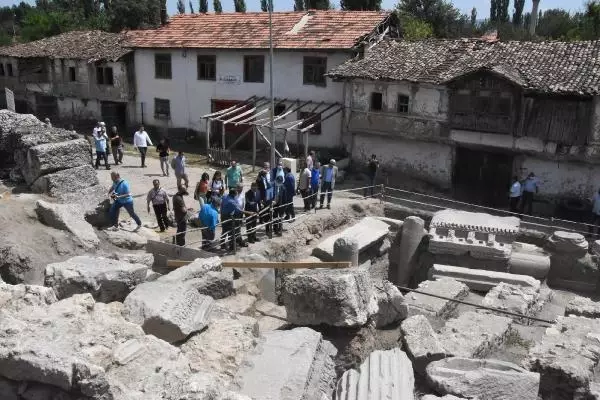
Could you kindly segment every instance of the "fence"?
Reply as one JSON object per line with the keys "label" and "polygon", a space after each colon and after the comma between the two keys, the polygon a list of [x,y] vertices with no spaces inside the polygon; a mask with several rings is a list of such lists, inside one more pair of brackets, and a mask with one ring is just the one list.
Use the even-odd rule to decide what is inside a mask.
{"label": "fence", "polygon": [[210,148],[208,151],[208,162],[220,166],[229,166],[231,159],[231,151],[227,149],[217,148]]}

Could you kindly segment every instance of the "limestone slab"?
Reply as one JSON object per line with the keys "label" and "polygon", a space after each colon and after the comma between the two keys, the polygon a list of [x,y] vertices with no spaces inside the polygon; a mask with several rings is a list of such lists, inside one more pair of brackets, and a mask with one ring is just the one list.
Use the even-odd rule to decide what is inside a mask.
{"label": "limestone slab", "polygon": [[90,164],[89,163],[89,143],[84,139],[71,140],[54,143],[46,143],[31,147],[27,152],[27,160],[21,168],[21,172],[27,183],[31,184],[41,176],[59,171]]}
{"label": "limestone slab", "polygon": [[482,303],[484,306],[529,316],[534,315],[539,311],[540,305],[540,291],[530,287],[523,287],[516,285],[509,284],[502,282],[490,290],[486,295]]}
{"label": "limestone slab", "polygon": [[77,167],[59,171],[41,176],[35,180],[31,186],[31,190],[35,193],[44,193],[52,197],[60,198],[67,193],[77,193],[85,189],[98,185],[99,181],[95,169],[90,165],[83,165]]}
{"label": "limestone slab", "polygon": [[96,301],[108,303],[114,301],[123,301],[130,292],[139,284],[145,281],[148,267],[142,264],[133,264],[101,257],[77,256],[64,261],[47,265],[45,271],[45,285],[52,287],[56,291],[58,298],[65,298],[76,294],[91,293]]}
{"label": "limestone slab", "polygon": [[404,297],[398,288],[389,281],[382,281],[374,284],[374,294],[377,305],[378,311],[373,317],[377,328],[382,328],[405,319],[408,314],[408,307],[404,301]]}
{"label": "limestone slab", "polygon": [[527,275],[543,281],[548,274],[551,266],[550,256],[543,248],[527,243],[513,242],[513,249],[509,261],[509,270],[511,274]]}
{"label": "limestone slab", "polygon": [[429,273],[432,279],[451,278],[461,282],[468,286],[471,290],[484,292],[488,291],[502,282],[514,285],[533,288],[535,290],[539,290],[540,286],[540,281],[530,276],[501,272],[475,269],[439,264],[434,264]]}
{"label": "limestone slab", "polygon": [[347,370],[338,381],[335,400],[378,400],[382,399],[393,400],[414,400],[414,377],[411,363],[405,353],[398,348],[384,351],[379,350],[372,352],[360,366],[359,370]]}
{"label": "limestone slab", "polygon": [[469,398],[475,398],[501,400],[537,400],[538,396],[540,377],[538,373],[530,372],[512,363],[495,360],[472,359],[457,357],[453,357],[433,362],[427,366],[427,379],[436,391],[443,394],[449,394]]}
{"label": "limestone slab", "polygon": [[314,325],[325,324],[333,326],[343,326],[347,327],[364,325],[375,310],[370,309],[373,295],[373,286],[367,269],[354,267],[345,269],[330,269],[308,270],[290,275],[285,280],[282,293],[283,302],[286,309],[288,322],[299,325]]}
{"label": "limestone slab", "polygon": [[114,245],[123,249],[134,250],[140,250],[144,249],[149,240],[160,240],[160,236],[154,231],[144,227],[142,227],[136,232],[134,232],[135,224],[127,223],[122,228],[115,231],[111,230],[106,230],[104,231],[107,237],[108,241]]}
{"label": "limestone slab", "polygon": [[600,318],[600,302],[594,301],[588,298],[576,296],[567,304],[565,311],[565,316],[572,315],[581,316],[589,318]]}
{"label": "limestone slab", "polygon": [[426,395],[422,397],[421,396],[421,400],[464,400],[464,398],[457,397],[452,395],[447,395],[439,397],[434,395]]}
{"label": "limestone slab", "polygon": [[53,289],[48,287],[33,285],[27,285],[23,284],[13,285],[7,284],[0,281],[0,309],[9,312],[24,312],[28,307],[37,306],[45,306],[57,302],[58,300]]}
{"label": "limestone slab", "polygon": [[227,312],[235,314],[246,315],[250,315],[251,312],[257,300],[256,297],[246,294],[238,294],[233,296],[222,298],[215,301],[215,307]]}
{"label": "limestone slab", "polygon": [[[430,296],[426,294],[411,292],[405,296],[405,302],[408,307],[408,316],[423,314],[439,317],[445,317],[449,314],[456,308],[458,303],[452,301]],[[417,290],[425,293],[429,293],[459,300],[465,298],[469,292],[469,288],[464,284],[456,280],[449,278],[442,278],[434,281],[425,281],[419,284]]]}
{"label": "limestone slab", "polygon": [[440,331],[438,335],[443,346],[446,350],[448,355],[460,357],[471,358],[483,357],[493,350],[499,347],[504,341],[509,331],[512,324],[512,319],[510,318],[479,312],[470,311],[462,314],[458,317],[447,321],[445,325]]}
{"label": "limestone slab", "polygon": [[38,199],[35,210],[39,220],[46,225],[72,233],[82,246],[89,250],[97,247],[100,242],[98,237],[94,229],[84,218],[84,212],[79,206],[71,204],[59,204],[51,203]]}
{"label": "limestone slab", "polygon": [[335,383],[335,372],[332,358],[336,353],[335,347],[323,339],[321,334],[309,328],[302,327],[286,331],[274,331],[264,334],[255,348],[247,355],[232,384],[232,389],[241,394],[256,400],[287,400],[310,399],[327,399],[331,397]]}
{"label": "limestone slab", "polygon": [[321,242],[318,246],[314,248],[312,254],[324,261],[333,261],[334,251],[334,243],[339,238],[355,239],[358,243],[359,252],[363,251],[374,244],[383,240],[387,235],[389,231],[389,225],[381,220],[371,217],[365,217],[356,224],[338,234],[333,235]]}
{"label": "limestone slab", "polygon": [[443,347],[437,335],[426,317],[422,315],[415,315],[404,320],[401,325],[402,338],[404,346],[411,360],[416,371],[420,373],[424,373],[426,367],[430,362],[442,359],[446,356],[446,351]]}

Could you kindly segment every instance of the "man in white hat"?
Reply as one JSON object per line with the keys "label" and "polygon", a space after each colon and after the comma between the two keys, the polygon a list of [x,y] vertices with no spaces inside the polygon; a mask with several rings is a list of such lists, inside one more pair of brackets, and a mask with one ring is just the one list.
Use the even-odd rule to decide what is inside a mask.
{"label": "man in white hat", "polygon": [[332,193],[335,185],[335,181],[338,173],[338,168],[335,159],[331,159],[329,163],[321,168],[321,173],[320,173],[322,181],[321,187],[320,202],[320,207],[322,210],[325,197],[325,194],[327,194],[327,209],[331,208],[330,205],[332,197]]}

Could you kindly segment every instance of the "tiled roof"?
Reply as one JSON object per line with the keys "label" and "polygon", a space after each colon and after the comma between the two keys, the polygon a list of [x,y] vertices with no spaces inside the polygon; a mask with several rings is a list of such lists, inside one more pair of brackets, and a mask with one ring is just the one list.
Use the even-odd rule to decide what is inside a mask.
{"label": "tiled roof", "polygon": [[469,73],[484,69],[502,76],[527,90],[549,93],[581,95],[600,95],[600,41],[558,42],[554,41],[538,42],[513,41],[503,42],[495,42],[473,39],[459,39],[453,40],[431,39],[418,41],[384,40],[369,50],[363,59],[351,60],[329,71],[328,76],[341,79],[357,78],[373,80],[424,82],[436,84],[443,84]]}
{"label": "tiled roof", "polygon": [[46,57],[58,59],[80,59],[92,62],[103,60],[115,61],[132,51],[132,49],[124,46],[125,35],[118,33],[112,33],[101,31],[73,31],[35,41],[0,47],[0,56],[5,56],[21,58],[40,57]]}
{"label": "tiled roof", "polygon": [[[264,49],[269,47],[269,34],[268,13],[262,12],[247,12],[249,13],[193,14],[177,15],[172,17],[167,25],[154,29],[132,31],[128,33],[131,46],[139,48],[192,48],[229,49]],[[362,11],[311,10],[300,12],[276,12],[272,13],[274,47],[281,49],[350,49],[365,35],[373,32],[377,26],[388,18],[390,12]]]}

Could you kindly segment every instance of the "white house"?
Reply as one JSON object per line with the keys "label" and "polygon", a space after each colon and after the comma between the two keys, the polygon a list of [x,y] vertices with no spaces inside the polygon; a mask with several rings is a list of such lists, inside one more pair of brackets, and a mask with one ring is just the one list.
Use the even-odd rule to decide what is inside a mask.
{"label": "white house", "polygon": [[[237,114],[242,124],[229,123],[225,125],[226,146],[230,146],[244,132],[248,131],[250,122],[268,118],[269,76],[269,36],[268,13],[222,13],[182,15],[172,17],[168,24],[155,29],[129,32],[129,45],[135,49],[135,75],[137,91],[138,115],[143,115],[143,123],[171,135],[182,129],[197,132],[206,132],[208,121],[203,116],[241,104],[246,104],[227,118],[213,118],[212,132],[220,133],[224,122]],[[310,131],[310,146],[332,148],[341,146],[344,85],[325,77],[325,72],[351,58],[365,46],[385,36],[397,36],[396,23],[388,12],[351,12],[328,10],[329,11],[273,12],[273,35],[274,57],[273,64],[274,96],[276,100],[275,114],[280,117],[275,126],[294,127],[293,121],[305,120],[298,128],[314,125]],[[221,146],[221,134],[214,134],[210,137]],[[278,141],[283,140],[284,130],[279,130]],[[295,134],[298,129],[287,131]]]}
{"label": "white house", "polygon": [[[125,35],[98,31],[74,31],[35,41],[0,48],[0,84],[14,91],[16,112],[32,112],[40,118],[48,117],[56,124],[59,120],[63,124],[102,119],[108,124],[126,126],[135,116],[135,90],[132,77],[133,70],[131,49],[123,46]],[[0,96],[4,102],[4,96]]]}

